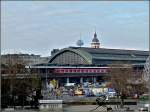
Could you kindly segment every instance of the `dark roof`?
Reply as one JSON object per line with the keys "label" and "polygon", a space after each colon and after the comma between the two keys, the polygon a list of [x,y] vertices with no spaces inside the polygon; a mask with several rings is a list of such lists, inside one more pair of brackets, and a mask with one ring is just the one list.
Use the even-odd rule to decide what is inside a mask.
{"label": "dark roof", "polygon": [[25,54],[19,53],[21,54],[4,54],[0,56],[38,56],[39,57],[41,55],[29,54]]}
{"label": "dark roof", "polygon": [[91,55],[92,59],[105,60],[126,60],[130,61],[129,60],[142,61],[146,60],[149,55],[149,52],[147,51],[133,50],[117,49],[100,48],[95,48],[81,47],[74,47],[72,48],[80,51],[86,52]]}
{"label": "dark roof", "polygon": [[66,51],[74,52],[75,53],[79,55],[84,58],[87,62],[89,64],[106,64],[116,62],[122,61],[126,62],[130,62],[134,64],[139,63],[137,64],[141,64],[145,63],[145,62],[149,55],[149,51],[134,50],[118,49],[99,48],[80,47],[68,47],[70,48],[66,48],[62,49],[53,55],[51,57],[49,62],[50,64],[53,60],[55,58]]}
{"label": "dark roof", "polygon": [[132,54],[135,55],[133,54],[138,55],[149,55],[149,52],[148,51],[134,50],[119,49],[115,49],[101,48],[96,48],[82,47],[75,47],[73,48],[83,50],[91,54],[125,54],[123,55],[128,54]]}
{"label": "dark roof", "polygon": [[100,41],[96,38],[98,37],[94,37],[92,40],[92,42],[98,42]]}

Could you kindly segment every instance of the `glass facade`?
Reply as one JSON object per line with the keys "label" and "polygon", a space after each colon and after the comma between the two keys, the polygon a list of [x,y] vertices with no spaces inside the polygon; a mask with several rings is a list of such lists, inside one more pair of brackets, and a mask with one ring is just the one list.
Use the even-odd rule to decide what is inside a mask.
{"label": "glass facade", "polygon": [[81,56],[76,53],[70,51],[66,51],[56,56],[51,62],[51,63],[56,64],[88,64],[88,62]]}

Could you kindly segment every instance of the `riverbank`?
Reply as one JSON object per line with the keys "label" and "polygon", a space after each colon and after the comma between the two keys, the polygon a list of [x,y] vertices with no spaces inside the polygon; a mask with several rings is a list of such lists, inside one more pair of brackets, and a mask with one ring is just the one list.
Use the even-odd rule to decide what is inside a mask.
{"label": "riverbank", "polygon": [[[52,112],[87,112],[91,110],[96,108],[99,105],[96,105],[96,97],[91,98],[91,97],[89,98],[83,98],[77,99],[76,97],[76,100],[67,100],[63,101],[63,105],[62,110],[56,111],[56,110]],[[141,107],[142,104],[139,104],[139,101],[135,99],[125,99],[124,102],[125,102],[124,105],[125,108],[123,109],[127,109],[128,107],[130,108],[130,112],[135,112],[135,110],[137,110]],[[18,112],[22,111],[20,112],[44,112],[46,111],[41,111],[38,109],[31,109],[30,106],[24,106],[23,110],[21,106],[16,106],[15,111],[16,112],[16,111]],[[117,108],[117,104],[119,108],[120,100],[118,99],[119,100],[115,99],[109,99],[109,101],[106,101],[106,103],[107,107],[111,106],[114,110],[115,109]],[[7,110],[8,111],[4,110],[6,111],[3,110],[3,112],[11,112]],[[98,108],[101,109],[101,107]],[[53,111],[48,111],[51,112]],[[12,109],[11,111],[13,111]],[[98,111],[100,111],[99,109]],[[104,110],[102,111],[104,112]],[[94,112],[96,112],[95,110]],[[125,112],[127,112],[126,110]],[[105,109],[106,111],[106,108]],[[136,111],[137,112],[139,111]]]}
{"label": "riverbank", "polygon": [[[75,98],[65,99],[63,100],[63,104],[72,105],[96,105],[96,101],[97,97],[73,97]],[[106,100],[105,102],[107,105],[111,105],[109,104],[114,105],[119,105],[121,101],[120,99],[108,99],[110,100]],[[136,105],[138,101],[137,99],[125,99],[124,102],[125,105]]]}
{"label": "riverbank", "polygon": [[[51,110],[53,109],[47,110],[40,110],[36,109],[38,110],[30,109],[22,109],[18,110],[10,111],[3,110],[2,112],[107,112],[107,108],[105,107],[101,107],[97,108],[97,105],[63,105],[63,107],[60,111],[60,109],[58,110]],[[137,107],[133,107],[131,108],[130,106],[130,110],[127,111],[126,108],[120,109],[119,107],[118,109],[114,106],[108,106],[113,108],[113,111],[110,112],[140,112],[135,108]]]}

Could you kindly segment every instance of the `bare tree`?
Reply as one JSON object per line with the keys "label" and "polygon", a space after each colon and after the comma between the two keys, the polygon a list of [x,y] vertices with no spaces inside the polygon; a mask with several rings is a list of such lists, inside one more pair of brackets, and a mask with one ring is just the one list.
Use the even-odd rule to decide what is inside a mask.
{"label": "bare tree", "polygon": [[143,81],[142,80],[142,71],[141,71],[137,69],[135,70],[133,66],[131,64],[115,63],[117,64],[112,64],[108,67],[110,67],[109,71],[111,78],[110,78],[112,86],[115,90],[117,94],[117,96],[120,96],[121,98],[121,104],[123,107],[124,98],[127,96],[135,95],[135,94],[139,95],[143,93],[143,92],[147,90],[146,89]]}
{"label": "bare tree", "polygon": [[111,63],[110,68],[111,82],[112,86],[115,90],[117,94],[117,96],[120,96],[121,98],[121,105],[123,106],[124,99],[127,94],[129,94],[128,87],[129,80],[131,79],[132,73],[132,66],[128,64],[112,64]]}
{"label": "bare tree", "polygon": [[[6,98],[10,99],[9,101],[9,105],[14,105],[15,100],[16,96],[20,96],[21,100],[22,98],[22,103],[20,104],[24,105],[24,101],[27,95],[28,96],[31,92],[32,94],[32,89],[35,88],[33,89],[38,88],[40,88],[40,78],[36,75],[29,74],[25,67],[26,63],[22,57],[20,57],[17,53],[14,57],[14,54],[12,58],[11,54],[7,61],[4,67],[4,64],[2,64],[5,69],[5,72],[3,73],[8,74],[2,78],[2,91],[3,91],[2,95],[8,97]],[[19,74],[22,78],[18,78],[18,75]],[[5,100],[4,98],[3,102]],[[25,75],[28,74],[27,76]]]}

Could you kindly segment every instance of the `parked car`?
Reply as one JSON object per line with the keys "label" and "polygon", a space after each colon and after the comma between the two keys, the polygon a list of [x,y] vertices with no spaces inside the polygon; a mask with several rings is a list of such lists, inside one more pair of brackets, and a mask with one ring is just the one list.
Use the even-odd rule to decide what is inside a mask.
{"label": "parked car", "polygon": [[145,112],[143,111],[148,112],[148,107],[141,107],[143,108],[139,108],[139,111],[141,112]]}
{"label": "parked car", "polygon": [[81,88],[77,88],[74,93],[76,95],[83,95],[83,89]]}

